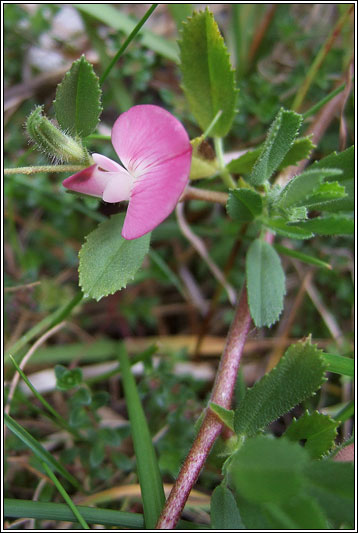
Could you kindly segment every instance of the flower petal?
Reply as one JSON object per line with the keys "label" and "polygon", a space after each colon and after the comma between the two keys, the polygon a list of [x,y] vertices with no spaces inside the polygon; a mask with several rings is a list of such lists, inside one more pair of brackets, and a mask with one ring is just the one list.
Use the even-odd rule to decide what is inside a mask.
{"label": "flower petal", "polygon": [[67,178],[63,182],[63,186],[73,191],[94,196],[101,197],[109,179],[107,172],[99,171],[97,165],[93,165]]}
{"label": "flower petal", "polygon": [[94,153],[92,157],[96,164],[103,169],[110,172],[114,172],[123,170],[123,168],[121,165],[107,157],[100,154]]}
{"label": "flower petal", "polygon": [[112,143],[115,150],[123,164],[133,176],[137,177],[154,165],[188,152],[191,148],[188,135],[182,124],[170,113],[161,107],[150,105],[137,105],[120,115],[112,128]]}
{"label": "flower petal", "polygon": [[114,203],[126,200],[129,200],[132,186],[134,179],[130,174],[125,171],[126,173],[111,172],[107,173],[112,175],[112,177],[106,186],[103,195],[103,200],[109,203]]}
{"label": "flower petal", "polygon": [[191,150],[185,153],[166,161],[161,164],[154,167],[135,181],[133,187],[122,231],[122,236],[127,240],[135,239],[151,231],[163,221],[174,209],[188,181],[191,163]]}

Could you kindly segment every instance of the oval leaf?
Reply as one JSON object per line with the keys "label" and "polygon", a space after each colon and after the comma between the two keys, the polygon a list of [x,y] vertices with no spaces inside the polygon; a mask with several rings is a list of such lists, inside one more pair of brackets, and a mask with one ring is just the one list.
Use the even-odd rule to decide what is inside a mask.
{"label": "oval leaf", "polygon": [[265,326],[269,326],[276,322],[283,308],[283,300],[285,293],[285,275],[278,255],[271,245],[259,239],[255,239],[250,246],[247,254],[246,263],[246,272],[247,280],[248,298],[251,315],[257,327]]}
{"label": "oval leaf", "polygon": [[211,528],[215,530],[230,529],[234,530],[239,529],[246,529],[243,523],[234,497],[231,491],[225,485],[218,485],[215,489],[212,495],[210,512],[211,518]]}
{"label": "oval leaf", "polygon": [[123,214],[117,214],[102,223],[91,233],[86,237],[86,242],[82,247],[79,254],[80,261],[79,272],[79,283],[85,295],[98,300],[123,288],[127,285],[128,281],[132,279],[140,267],[146,254],[149,250],[150,234],[147,234],[140,238],[132,240],[125,240],[121,235],[121,228],[123,224]]}
{"label": "oval leaf", "polygon": [[183,88],[193,115],[204,132],[207,128],[221,109],[222,115],[211,130],[211,136],[224,137],[230,129],[235,113],[237,93],[235,86],[235,76],[230,63],[229,54],[212,13],[207,9],[201,12],[196,13],[183,24],[182,37],[180,44],[180,65],[183,81]]}
{"label": "oval leaf", "polygon": [[93,67],[86,59],[84,55],[81,58],[74,62],[69,72],[66,73],[62,82],[58,85],[54,105],[56,117],[58,122],[63,129],[70,134],[85,137],[91,134],[97,126],[102,109],[101,102],[101,91],[98,78],[94,72]]}
{"label": "oval leaf", "polygon": [[230,217],[234,220],[242,223],[251,221],[262,212],[262,199],[259,193],[256,192],[249,189],[241,188],[230,191],[229,198],[226,209]]}

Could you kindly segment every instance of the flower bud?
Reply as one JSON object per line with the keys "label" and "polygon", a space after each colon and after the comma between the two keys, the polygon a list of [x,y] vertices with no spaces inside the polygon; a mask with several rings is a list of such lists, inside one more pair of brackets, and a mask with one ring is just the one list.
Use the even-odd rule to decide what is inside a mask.
{"label": "flower bud", "polygon": [[28,117],[26,123],[26,129],[30,138],[42,152],[46,153],[48,156],[61,162],[76,163],[86,163],[89,159],[89,155],[86,149],[82,146],[81,142],[74,139],[60,130],[48,119],[42,114],[43,106],[37,106]]}

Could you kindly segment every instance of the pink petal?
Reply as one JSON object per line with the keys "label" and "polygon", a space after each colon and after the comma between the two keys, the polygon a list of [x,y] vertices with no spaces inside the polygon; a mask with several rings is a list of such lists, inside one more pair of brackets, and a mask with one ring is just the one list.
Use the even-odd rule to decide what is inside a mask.
{"label": "pink petal", "polygon": [[128,173],[117,173],[111,172],[107,174],[111,174],[113,176],[107,184],[103,193],[103,200],[109,203],[114,203],[126,200],[129,200],[132,186],[134,181],[132,176]]}
{"label": "pink petal", "polygon": [[135,239],[151,231],[163,221],[174,209],[188,181],[191,163],[191,150],[174,158],[157,165],[137,179],[134,183],[122,231],[122,236],[127,240]]}
{"label": "pink petal", "polygon": [[124,166],[136,177],[144,172],[149,167],[188,152],[191,148],[188,135],[182,124],[169,112],[160,107],[152,105],[137,105],[120,115],[112,128],[112,144]]}
{"label": "pink petal", "polygon": [[[64,187],[76,192],[98,197],[102,197],[106,201],[112,203],[129,198],[128,189],[132,183],[133,179],[125,169],[119,165],[115,172],[108,172],[99,169],[97,165],[92,166],[78,172],[63,181]],[[108,195],[106,192],[108,188]]]}
{"label": "pink petal", "polygon": [[123,167],[116,162],[107,157],[100,154],[95,153],[91,155],[93,159],[98,166],[103,169],[110,172],[114,172],[123,170]]}
{"label": "pink petal", "polygon": [[73,191],[94,196],[101,197],[108,182],[108,173],[99,171],[97,165],[93,165],[67,178],[63,182],[63,186]]}
{"label": "pink petal", "polygon": [[126,216],[122,231],[122,236],[127,239],[135,239],[149,232],[162,222],[173,210],[187,183],[190,170],[192,150],[187,132],[179,121],[167,111],[159,107],[151,105],[141,105],[133,107],[118,118],[112,129],[112,143],[119,157],[130,173],[136,178],[134,183]]}

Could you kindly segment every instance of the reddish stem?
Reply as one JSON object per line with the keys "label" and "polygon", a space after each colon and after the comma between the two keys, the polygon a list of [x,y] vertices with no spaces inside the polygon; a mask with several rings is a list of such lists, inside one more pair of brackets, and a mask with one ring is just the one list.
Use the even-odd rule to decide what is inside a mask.
{"label": "reddish stem", "polygon": [[[163,509],[155,529],[174,529],[184,507],[191,490],[195,483],[215,441],[224,426],[220,421],[211,411],[207,410],[204,420],[192,447],[184,463],[174,486]],[[213,390],[211,400],[227,409],[230,409],[238,369],[245,342],[249,331],[251,320],[247,299],[246,287],[244,288],[238,302],[235,315],[228,334],[227,341],[221,360]]]}

